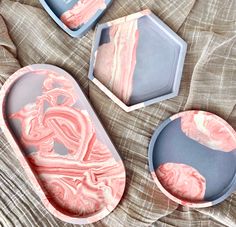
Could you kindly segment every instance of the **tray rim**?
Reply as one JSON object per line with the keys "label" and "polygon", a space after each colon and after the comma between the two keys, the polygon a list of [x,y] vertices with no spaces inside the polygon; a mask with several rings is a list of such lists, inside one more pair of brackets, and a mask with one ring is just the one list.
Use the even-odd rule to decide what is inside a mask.
{"label": "tray rim", "polygon": [[[43,204],[51,214],[65,222],[76,224],[90,224],[98,221],[102,219],[108,215],[117,207],[121,200],[125,190],[126,186],[126,170],[122,159],[118,151],[111,140],[107,132],[102,123],[99,119],[95,111],[80,86],[72,76],[68,72],[61,68],[53,65],[47,64],[32,64],[19,69],[9,77],[3,85],[0,91],[0,127],[3,133],[6,137],[17,158],[29,179],[30,183],[33,187],[35,192],[39,197]],[[26,74],[33,71],[38,70],[42,70],[44,66],[46,69],[50,68],[51,71],[55,71],[52,69],[55,69],[62,72],[62,75],[67,79],[71,80],[76,83],[84,98],[89,105],[87,107],[91,113],[93,111],[93,117],[91,118],[96,118],[97,122],[100,123],[113,148],[116,152],[119,158],[124,170],[124,186],[121,191],[121,199],[114,199],[110,205],[97,212],[90,216],[80,218],[82,217],[70,216],[65,214],[56,209],[49,201],[46,196],[41,186],[37,177],[38,176],[33,173],[32,169],[27,161],[18,145],[14,135],[11,132],[6,122],[5,110],[4,110],[6,98],[11,88],[17,80]]]}
{"label": "tray rim", "polygon": [[[123,17],[114,20],[109,22],[97,25],[95,31],[93,44],[91,52],[90,63],[88,77],[90,81],[91,81],[101,90],[113,101],[125,111],[130,112],[150,105],[156,103],[169,99],[176,97],[179,93],[183,70],[185,58],[187,51],[187,43],[180,37],[166,24],[159,18],[149,9],[146,9],[139,12]],[[119,24],[123,22],[141,18],[144,16],[148,16],[153,22],[157,24],[159,28],[165,32],[169,37],[173,39],[173,41],[179,45],[180,49],[176,71],[175,76],[174,84],[170,93],[154,98],[132,105],[128,106],[123,102],[110,90],[101,82],[94,76],[94,69],[96,61],[96,56],[97,50],[99,46],[101,34],[103,29],[108,28],[113,25]]]}
{"label": "tray rim", "polygon": [[108,8],[109,8],[113,1],[114,0],[105,0],[106,4],[106,8],[97,12],[96,13],[89,21],[84,24],[79,28],[77,30],[73,30],[66,26],[60,19],[53,11],[49,6],[46,1],[47,0],[39,0],[41,4],[45,10],[59,27],[72,37],[75,38],[80,38],[84,36],[97,22],[103,15]]}
{"label": "tray rim", "polygon": [[210,207],[219,203],[223,201],[231,195],[236,189],[236,173],[231,182],[225,189],[221,194],[221,196],[215,200],[202,202],[192,202],[184,200],[182,200],[174,196],[164,188],[158,179],[156,175],[155,170],[153,163],[153,156],[155,143],[158,138],[159,135],[166,126],[173,121],[179,118],[184,114],[192,112],[202,112],[206,114],[210,114],[215,116],[224,123],[225,126],[228,127],[234,131],[236,136],[235,131],[229,123],[222,118],[218,116],[218,115],[208,111],[198,110],[187,110],[175,114],[169,117],[165,120],[158,126],[157,126],[152,135],[148,148],[148,158],[149,170],[151,174],[154,181],[163,194],[164,194],[170,199],[175,202],[184,206],[190,207],[193,208],[203,208]]}

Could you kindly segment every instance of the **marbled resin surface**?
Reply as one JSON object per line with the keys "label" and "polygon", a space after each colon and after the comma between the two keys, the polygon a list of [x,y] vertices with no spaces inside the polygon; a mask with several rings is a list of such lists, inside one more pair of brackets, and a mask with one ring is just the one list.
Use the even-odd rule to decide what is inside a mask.
{"label": "marbled resin surface", "polygon": [[162,183],[163,187],[176,197],[190,201],[195,201],[193,202],[202,201],[204,198],[206,185],[206,181],[205,179],[197,170],[190,166],[184,164],[172,163],[167,163],[160,165],[156,171],[156,174],[161,183]]}
{"label": "marbled resin surface", "polygon": [[186,43],[179,37],[166,25],[148,9],[97,26],[90,62],[89,77],[101,90],[123,109],[128,112],[176,96],[178,92],[181,78],[185,54],[187,47]]}
{"label": "marbled resin surface", "polygon": [[156,131],[153,136],[149,150],[149,163],[153,178],[161,190],[171,199],[181,204],[193,207],[207,207],[222,201],[233,192],[236,185],[235,179],[236,169],[235,161],[236,159],[236,133],[232,127],[225,121],[219,117],[211,113],[202,111],[187,111],[175,115],[166,120]]}
{"label": "marbled resin surface", "polygon": [[193,111],[181,116],[181,128],[184,133],[189,137],[194,140],[214,150],[220,150],[226,152],[232,151],[236,148],[236,144],[235,131],[230,128],[225,126],[225,122],[218,117],[212,114],[199,111]]}
{"label": "marbled resin surface", "polygon": [[106,7],[106,5],[104,0],[79,0],[73,7],[62,14],[60,18],[61,20],[65,25],[71,29],[73,29],[77,28],[83,24],[87,23],[96,13],[99,10],[104,10]]}
{"label": "marbled resin surface", "polygon": [[[27,161],[30,167],[26,171],[32,171],[36,177],[39,184],[36,188],[40,191],[40,195],[44,194],[42,200],[52,213],[63,220],[74,223],[89,223],[99,220],[113,210],[122,196],[125,185],[125,171],[122,161],[118,159],[105,143],[98,138],[96,128],[89,113],[84,106],[79,107],[78,100],[82,98],[78,94],[74,83],[66,77],[52,70],[40,69],[34,70],[29,67],[27,69],[23,69],[18,73],[14,74],[12,81],[2,89],[11,92],[11,86],[19,79],[29,72],[31,78],[41,77],[43,82],[41,95],[37,96],[34,101],[23,106],[17,111],[5,117],[11,125],[19,125],[20,131],[20,135],[14,134],[14,128],[9,129],[13,132],[13,136],[6,127],[4,130],[10,141],[17,135],[16,141],[19,146],[12,142],[16,152],[23,154],[20,158],[23,162]],[[32,183],[35,183],[34,177],[29,173]],[[86,103],[83,98],[82,103]],[[2,99],[5,100],[4,95]]]}
{"label": "marbled resin surface", "polygon": [[109,34],[110,42],[102,44],[97,51],[96,62],[94,70],[96,77],[118,97],[126,104],[129,104],[130,97],[132,92],[133,82],[133,78],[136,62],[136,51],[138,42],[139,34],[137,24],[137,20],[133,20],[131,21],[127,21],[121,24],[112,25],[109,30]]}

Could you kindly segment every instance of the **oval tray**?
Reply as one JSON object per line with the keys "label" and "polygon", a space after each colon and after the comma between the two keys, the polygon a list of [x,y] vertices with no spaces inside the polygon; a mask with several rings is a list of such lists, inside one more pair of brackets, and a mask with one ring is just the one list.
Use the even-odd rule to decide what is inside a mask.
{"label": "oval tray", "polygon": [[76,224],[83,224],[95,222],[106,216],[116,207],[122,196],[125,186],[125,168],[119,155],[79,86],[71,76],[63,70],[57,67],[49,65],[32,65],[21,69],[11,76],[2,87],[0,95],[1,100],[0,119],[1,127],[34,188],[48,210],[57,217],[64,221]]}
{"label": "oval tray", "polygon": [[175,115],[166,120],[157,128],[152,137],[149,147],[149,165],[153,178],[160,189],[164,194],[177,203],[191,207],[206,207],[214,205],[222,201],[230,195],[236,188],[236,134],[233,128],[225,121],[212,113],[200,111],[187,111]]}

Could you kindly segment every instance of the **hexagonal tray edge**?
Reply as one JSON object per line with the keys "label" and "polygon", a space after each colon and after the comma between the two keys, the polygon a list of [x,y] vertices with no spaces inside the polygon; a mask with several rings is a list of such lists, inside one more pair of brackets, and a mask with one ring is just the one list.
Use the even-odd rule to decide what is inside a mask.
{"label": "hexagonal tray edge", "polygon": [[[105,23],[97,25],[95,31],[93,44],[91,52],[90,63],[89,69],[88,78],[113,101],[124,110],[127,112],[130,112],[137,109],[151,105],[155,103],[163,101],[177,96],[179,92],[183,69],[184,62],[187,50],[187,43],[180,37],[167,25],[150,10],[147,9],[140,12],[136,13]],[[115,24],[119,23],[123,21],[127,21],[140,18],[144,16],[149,16],[168,36],[177,42],[180,46],[179,60],[178,61],[177,66],[173,88],[173,92],[169,93],[169,94],[158,97],[136,104],[129,106],[124,103],[115,95],[93,75],[93,70],[94,70],[96,50],[98,49],[100,40],[95,37],[100,37],[103,29]]]}

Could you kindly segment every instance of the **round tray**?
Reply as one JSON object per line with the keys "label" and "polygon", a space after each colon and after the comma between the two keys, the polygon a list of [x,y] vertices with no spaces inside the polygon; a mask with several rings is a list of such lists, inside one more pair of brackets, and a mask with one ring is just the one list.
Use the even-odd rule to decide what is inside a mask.
{"label": "round tray", "polygon": [[149,164],[150,170],[155,181],[159,188],[164,194],[177,203],[191,207],[207,207],[219,203],[229,196],[236,189],[236,134],[234,130],[226,121],[211,113],[200,111],[187,111],[175,115],[167,119],[157,128],[152,137],[149,147]]}

